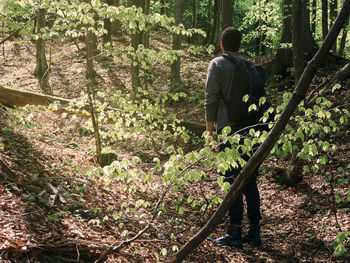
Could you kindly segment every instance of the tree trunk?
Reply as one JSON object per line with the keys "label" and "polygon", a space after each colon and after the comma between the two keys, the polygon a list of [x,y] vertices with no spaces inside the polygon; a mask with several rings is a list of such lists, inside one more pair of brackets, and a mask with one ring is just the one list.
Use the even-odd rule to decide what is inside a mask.
{"label": "tree trunk", "polygon": [[292,41],[291,26],[292,0],[284,0],[282,7],[282,18],[283,16],[282,25],[282,31],[280,43],[277,53],[270,66],[266,70],[266,74],[268,77],[268,83],[271,83],[275,81],[275,76],[280,76],[284,79],[287,74],[286,69],[292,67],[292,53],[291,48],[287,45],[291,45]]}
{"label": "tree trunk", "polygon": [[[147,29],[143,33],[143,39],[142,41],[145,48],[149,48],[150,36],[150,32],[148,28],[148,26],[150,25],[146,24]],[[147,16],[150,14],[150,0],[144,0],[144,7],[143,11],[146,17]]]}
{"label": "tree trunk", "polygon": [[165,15],[166,14],[165,9],[165,0],[160,0],[160,13],[161,15]]}
{"label": "tree trunk", "polygon": [[[332,26],[337,16],[338,0],[331,0],[329,8],[330,10],[329,9],[330,23],[330,27]],[[335,54],[336,53],[337,47],[337,41],[335,41],[334,46],[333,44],[332,50]]]}
{"label": "tree trunk", "polygon": [[[107,31],[108,32],[103,35],[103,41],[104,43],[111,42],[112,30],[112,24],[109,18],[105,18],[107,19],[104,19],[104,27]],[[110,5],[109,6],[113,5],[114,0],[105,0],[106,4]]]}
{"label": "tree trunk", "polygon": [[[52,93],[51,89],[49,85],[49,69],[46,58],[45,49],[46,44],[44,39],[43,38],[39,36],[36,43],[36,67],[34,73],[34,74],[38,79],[39,85],[44,94],[50,94]],[[40,35],[41,33],[41,29],[44,29],[46,25],[46,9],[39,9],[38,11],[36,33]]]}
{"label": "tree trunk", "polygon": [[219,44],[220,40],[221,28],[221,6],[222,0],[214,0],[214,18],[211,44],[212,44],[217,48],[215,49],[220,49]]}
{"label": "tree trunk", "polygon": [[233,5],[232,0],[222,0],[222,30],[226,29],[228,27],[232,26],[233,18]]}
{"label": "tree trunk", "polygon": [[[119,33],[120,35],[121,29],[121,24],[119,20],[113,20],[115,21],[111,22],[111,34],[114,36],[118,35]],[[113,0],[112,3],[112,5],[118,7],[120,4],[120,0]]]}
{"label": "tree trunk", "polygon": [[[180,57],[178,57],[171,65],[171,89],[173,90],[177,88],[181,85],[180,66]],[[175,17],[175,25],[178,25],[182,23],[183,19],[183,15],[184,1],[182,0],[175,0],[175,5],[174,9]],[[173,50],[180,50],[181,48],[182,35],[178,34],[173,33]]]}
{"label": "tree trunk", "polygon": [[349,18],[348,19],[348,20],[343,28],[342,37],[340,43],[339,50],[338,52],[339,56],[344,56],[344,53],[346,42],[348,32]]}
{"label": "tree trunk", "polygon": [[232,204],[241,192],[244,187],[248,182],[256,170],[264,160],[273,147],[284,130],[289,120],[297,107],[305,95],[313,78],[319,67],[323,62],[337,37],[347,18],[350,12],[350,0],[345,0],[344,5],[335,23],[335,26],[331,28],[330,33],[323,44],[314,57],[307,66],[295,90],[294,91],[292,96],[282,113],[280,117],[270,132],[265,140],[258,149],[248,161],[241,171],[239,175],[229,189],[227,194],[222,202],[213,215],[202,229],[183,246],[175,255],[171,256],[167,262],[170,263],[181,262],[209,235],[222,220],[231,204]]}
{"label": "tree trunk", "polygon": [[[72,100],[48,95],[9,88],[6,88],[0,85],[0,102],[6,106],[11,107],[22,107],[28,105],[42,105],[47,106],[55,102],[59,102],[62,106],[64,106],[52,111],[58,114],[67,113],[73,113],[63,108],[63,107],[68,106],[72,102]],[[183,121],[178,125],[184,127],[199,137],[201,137],[205,129],[205,125],[189,122]],[[89,107],[85,107],[78,112],[74,111],[74,114],[80,117],[88,118],[91,115],[86,115],[86,111],[89,111]],[[105,108],[108,110],[118,111],[118,109],[114,108]],[[174,132],[170,126],[169,127],[170,131]],[[113,120],[109,120],[108,122],[113,122]]]}
{"label": "tree trunk", "polygon": [[[139,63],[139,62],[136,57],[134,61],[132,58],[131,65],[131,71],[132,89],[134,94],[137,94],[138,90],[141,86],[141,81],[139,75],[140,70]],[[131,35],[131,45],[133,48],[135,53],[138,48],[139,44],[141,44],[143,39],[143,34],[136,29]],[[144,3],[143,0],[128,0],[128,4],[130,7],[134,5],[139,8],[140,7],[144,7]]]}
{"label": "tree trunk", "polygon": [[312,10],[311,15],[312,13],[311,22],[311,30],[313,37],[315,37],[316,31],[316,25],[317,21],[316,23],[317,13],[317,0],[312,0]]}
{"label": "tree trunk", "polygon": [[304,63],[303,48],[302,29],[302,25],[300,17],[302,17],[302,1],[304,0],[293,0],[292,5],[292,42],[293,46],[292,47],[293,58],[294,72],[295,84],[296,86],[304,70]]}
{"label": "tree trunk", "polygon": [[328,33],[328,0],[322,0],[322,32],[323,40],[325,39]]}
{"label": "tree trunk", "polygon": [[95,97],[95,73],[93,68],[94,46],[94,33],[89,30],[86,36],[86,50],[87,54],[86,57],[87,61],[86,66],[86,75],[88,83],[87,84],[87,90],[91,119],[94,131],[95,142],[96,150],[96,155],[97,163],[101,164],[102,162],[101,157],[102,151],[100,135],[99,129],[98,118],[95,109],[94,105]]}
{"label": "tree trunk", "polygon": [[193,20],[192,23],[192,27],[195,28],[197,27],[197,0],[193,0],[192,12],[192,16]]}
{"label": "tree trunk", "polygon": [[[307,9],[308,4],[308,0],[303,0],[301,7],[301,17],[300,21],[301,25],[301,31],[303,43],[302,48],[306,59],[309,60],[315,53],[317,49],[317,44],[312,35],[310,28],[310,22],[309,13]],[[279,54],[280,50],[279,49],[274,60],[271,67],[271,71],[267,70],[268,82],[271,83],[274,81],[273,77],[277,74],[282,76],[282,79],[286,74],[286,66],[289,68],[292,64],[293,57],[290,51],[284,52],[283,54]],[[284,19],[284,23],[282,25],[282,30],[281,43],[289,43],[287,42],[282,42],[283,38],[291,40],[291,32],[290,28],[291,22],[289,15],[283,15]],[[284,12],[288,12],[292,11],[288,8],[291,2],[290,0],[285,0]]]}
{"label": "tree trunk", "polygon": [[213,26],[212,17],[212,0],[208,0],[208,4],[207,17],[208,15],[207,24],[206,32],[207,36],[206,39],[206,43],[210,42],[212,33],[212,24]]}

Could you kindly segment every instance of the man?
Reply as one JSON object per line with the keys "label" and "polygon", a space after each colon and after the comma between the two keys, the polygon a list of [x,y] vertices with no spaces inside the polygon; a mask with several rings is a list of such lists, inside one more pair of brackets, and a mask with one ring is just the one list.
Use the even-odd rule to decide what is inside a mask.
{"label": "man", "polygon": [[[234,83],[237,64],[232,61],[226,56],[230,56],[235,61],[240,62],[246,59],[239,55],[238,51],[241,45],[241,32],[232,27],[228,27],[223,32],[221,36],[221,46],[224,56],[220,56],[213,59],[210,63],[208,70],[206,85],[206,129],[215,140],[214,131],[215,126],[218,135],[226,125],[231,127],[233,133],[247,126],[243,121],[233,121],[231,117],[226,104],[227,98],[231,94],[231,90],[235,89],[235,83]],[[241,223],[243,215],[243,198],[242,194],[239,196],[229,209],[228,213],[230,224],[225,235],[213,241],[221,245],[227,245],[232,247],[241,248],[243,242],[248,243],[254,246],[261,246],[259,221],[261,220],[260,207],[260,199],[256,181],[257,171],[245,187],[242,192],[246,199],[247,203],[247,213],[250,225],[248,234],[242,238],[242,228]],[[229,183],[232,183],[234,178],[239,174],[241,168],[235,169],[231,167],[224,175]],[[229,143],[224,145],[220,145],[219,150],[222,151],[227,147],[231,146]],[[244,160],[248,160],[249,156],[244,156]]]}

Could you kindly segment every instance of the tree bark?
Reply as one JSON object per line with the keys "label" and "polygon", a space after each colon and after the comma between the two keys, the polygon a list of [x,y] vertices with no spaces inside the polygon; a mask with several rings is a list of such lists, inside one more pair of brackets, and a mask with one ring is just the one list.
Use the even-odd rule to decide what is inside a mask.
{"label": "tree bark", "polygon": [[[107,31],[108,32],[103,35],[103,41],[104,43],[111,42],[112,38],[111,39],[112,35],[112,24],[109,18],[105,18],[107,19],[104,19],[104,27]],[[114,0],[105,0],[106,4],[110,5],[109,6],[113,5]]]}
{"label": "tree bark", "polygon": [[[149,48],[150,38],[150,33],[148,27],[150,25],[146,24],[147,29],[143,33],[143,39],[142,41],[145,48]],[[143,12],[147,17],[150,13],[150,0],[144,0],[144,7]]]}
{"label": "tree bark", "polygon": [[317,21],[316,23],[317,13],[317,0],[312,0],[312,10],[311,15],[312,13],[311,22],[311,30],[313,37],[315,37],[316,31],[316,25]]}
{"label": "tree bark", "polygon": [[233,5],[232,0],[222,0],[222,30],[226,29],[228,27],[232,26],[233,18]]}
{"label": "tree bark", "polygon": [[[177,88],[181,85],[180,66],[181,61],[179,56],[171,65],[171,89],[173,90]],[[177,26],[182,23],[183,19],[183,15],[184,1],[182,0],[175,0],[175,5],[174,9],[175,17],[175,25]],[[173,50],[180,50],[181,48],[181,44],[182,38],[181,34],[177,34],[173,33],[173,47],[172,45]]]}
{"label": "tree bark", "polygon": [[[115,21],[111,22],[111,35],[115,36],[119,34],[121,31],[121,24],[119,20],[113,20]],[[113,0],[113,4],[111,5],[118,7],[120,4],[120,0]]]}
{"label": "tree bark", "polygon": [[[49,85],[49,69],[48,64],[46,59],[45,48],[46,44],[44,39],[40,36],[38,37],[36,44],[36,67],[34,73],[34,74],[38,79],[39,85],[44,94],[51,94],[52,92]],[[47,10],[45,9],[40,8],[38,11],[36,33],[40,35],[41,33],[41,29],[44,29],[46,25],[46,14]]]}
{"label": "tree bark", "polygon": [[[141,86],[141,81],[139,75],[140,69],[139,65],[139,61],[135,58],[136,59],[131,61],[131,71],[132,89],[134,94],[137,94],[138,90]],[[131,45],[133,48],[135,53],[138,48],[139,44],[141,44],[143,39],[143,34],[136,29],[131,35]],[[144,4],[143,0],[128,0],[128,4],[130,7],[134,5],[139,8],[139,7],[144,8]]]}
{"label": "tree bark", "polygon": [[292,0],[284,0],[282,6],[282,15],[283,19],[282,22],[282,30],[280,44],[276,55],[271,63],[271,66],[268,66],[266,70],[266,74],[268,77],[268,83],[271,83],[275,81],[274,76],[281,76],[283,79],[286,75],[286,69],[292,67],[292,52],[291,47],[285,47],[285,45],[291,45],[292,41],[291,24],[292,4]]}
{"label": "tree bark", "polygon": [[197,27],[197,0],[193,0],[192,13],[192,27],[195,28]]}
{"label": "tree bark", "polygon": [[208,5],[207,15],[208,17],[207,22],[206,35],[207,33],[206,42],[207,43],[211,40],[212,30],[212,24],[213,26],[212,17],[212,0],[208,0],[208,4],[207,7]]}
{"label": "tree bark", "polygon": [[222,0],[214,0],[214,17],[212,34],[211,43],[212,44],[218,49],[220,48],[219,46],[221,30],[221,24],[222,26],[221,20],[222,16],[221,15],[221,8]]}
{"label": "tree bark", "polygon": [[322,62],[323,62],[337,37],[347,18],[350,12],[350,0],[345,0],[342,9],[322,46],[307,66],[296,88],[293,93],[291,98],[282,113],[280,117],[264,141],[242,169],[238,177],[230,187],[227,194],[221,204],[213,215],[203,228],[182,247],[175,255],[171,256],[167,262],[170,263],[180,262],[188,256],[216,227],[225,215],[229,207],[235,200],[249,180],[254,172],[264,160],[273,147],[284,130],[289,120],[297,107],[304,97],[314,76]]}
{"label": "tree bark", "polygon": [[292,43],[293,45],[292,50],[293,56],[294,74],[295,84],[296,86],[304,70],[304,63],[303,48],[302,29],[302,25],[300,17],[302,17],[302,0],[293,0],[292,5]]}
{"label": "tree bark", "polygon": [[166,14],[165,7],[165,0],[160,0],[160,13],[161,15],[165,15]]}
{"label": "tree bark", "polygon": [[[55,102],[59,102],[61,104],[62,108],[52,111],[58,114],[67,113],[72,113],[62,107],[67,106],[72,102],[72,100],[48,95],[44,95],[39,93],[31,92],[9,88],[6,88],[0,85],[0,102],[6,106],[11,107],[22,107],[28,105],[40,105],[47,106]],[[183,121],[178,125],[184,127],[196,135],[201,137],[205,129],[205,125],[189,122]],[[84,114],[84,111],[89,111],[89,106],[85,106],[80,112],[73,112],[80,117],[87,118],[91,116]],[[106,109],[116,111],[119,109],[113,108],[108,108]]]}
{"label": "tree bark", "polygon": [[342,36],[341,38],[338,54],[340,56],[344,56],[344,53],[346,42],[348,32],[349,18],[348,19],[343,28]]}
{"label": "tree bark", "polygon": [[[303,0],[301,7],[301,15],[299,19],[301,24],[301,31],[303,44],[302,46],[304,55],[307,60],[311,59],[314,55],[317,49],[317,45],[312,35],[310,28],[310,22],[309,13],[307,9],[308,4],[308,0]],[[272,63],[271,70],[268,67],[266,74],[268,77],[268,84],[274,82],[274,75],[281,75],[283,79],[287,75],[286,69],[292,66],[293,58],[291,51],[283,51],[279,49],[277,52],[276,56]],[[291,0],[284,0],[284,13],[287,13],[287,16],[283,15],[284,18],[282,26],[282,34],[280,43],[291,43],[292,38],[291,29],[290,31],[291,22],[290,17],[287,12],[291,12],[290,8]],[[290,42],[283,41],[283,37],[284,38],[290,41]]]}
{"label": "tree bark", "polygon": [[[331,0],[329,8],[330,10],[329,9],[330,23],[330,27],[332,26],[336,18],[337,14],[338,2],[337,4],[338,0]],[[335,54],[336,53],[337,47],[337,41],[335,41],[334,46],[333,44],[332,50]]]}
{"label": "tree bark", "polygon": [[328,0],[322,0],[322,32],[323,40],[325,39],[328,33]]}
{"label": "tree bark", "polygon": [[87,90],[91,119],[94,131],[95,142],[96,150],[96,155],[97,163],[102,164],[101,153],[102,155],[102,150],[100,134],[98,120],[94,105],[95,97],[95,73],[93,68],[94,46],[94,33],[89,30],[86,36],[86,50],[87,54],[86,57],[87,61],[86,66],[86,75],[88,83],[87,84]]}

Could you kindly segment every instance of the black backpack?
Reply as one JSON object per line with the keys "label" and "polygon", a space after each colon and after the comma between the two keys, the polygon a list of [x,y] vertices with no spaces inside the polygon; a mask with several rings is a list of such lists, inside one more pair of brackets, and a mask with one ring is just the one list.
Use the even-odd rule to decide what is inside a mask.
{"label": "black backpack", "polygon": [[[235,66],[233,84],[228,98],[223,97],[225,102],[229,119],[234,123],[240,126],[247,126],[257,124],[265,112],[270,106],[270,105],[267,101],[263,104],[259,106],[259,99],[265,95],[265,74],[263,68],[246,59],[239,60],[232,56],[224,54],[223,57],[231,61]],[[248,109],[251,104],[255,104],[257,109],[248,111]],[[248,94],[249,98],[247,102],[243,102],[243,97]]]}

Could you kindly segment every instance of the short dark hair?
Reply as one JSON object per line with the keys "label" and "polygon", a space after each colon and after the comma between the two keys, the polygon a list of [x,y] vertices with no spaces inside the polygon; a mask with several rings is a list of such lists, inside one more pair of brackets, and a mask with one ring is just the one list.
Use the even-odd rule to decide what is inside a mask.
{"label": "short dark hair", "polygon": [[227,27],[222,33],[221,37],[221,41],[223,46],[223,49],[226,51],[231,51],[236,52],[239,50],[241,42],[242,35],[240,31],[237,29],[233,27]]}

